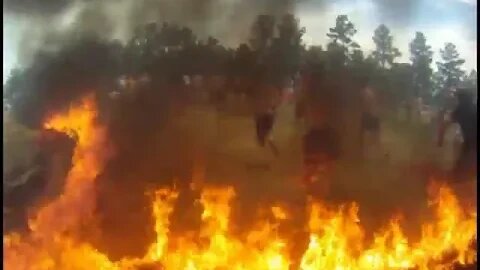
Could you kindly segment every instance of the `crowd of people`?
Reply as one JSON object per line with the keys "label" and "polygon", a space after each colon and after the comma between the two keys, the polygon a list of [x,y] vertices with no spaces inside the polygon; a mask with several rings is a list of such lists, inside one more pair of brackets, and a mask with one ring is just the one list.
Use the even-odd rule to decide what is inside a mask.
{"label": "crowd of people", "polygon": [[[370,158],[370,152],[381,152],[382,120],[382,104],[378,97],[378,90],[370,82],[368,77],[360,78],[355,85],[355,90],[358,94],[354,102],[358,103],[358,112],[352,115],[358,118],[359,130],[345,136],[345,131],[339,130],[337,126],[339,108],[351,106],[340,102],[338,92],[343,90],[336,89],[321,69],[304,69],[291,78],[287,88],[283,83],[277,83],[269,77],[268,68],[259,68],[254,78],[248,83],[239,83],[236,87],[248,85],[249,89],[240,93],[235,93],[235,97],[245,99],[251,106],[251,116],[255,132],[254,136],[259,147],[267,149],[276,157],[282,154],[282,146],[277,145],[272,136],[272,131],[278,123],[278,110],[283,102],[293,102],[295,107],[294,112],[294,118],[303,126],[301,139],[302,143],[301,150],[303,163],[302,176],[302,184],[308,194],[323,196],[329,192],[330,183],[338,161],[345,156],[342,140],[347,137],[357,137],[362,159]],[[450,107],[440,110],[439,115],[438,146],[443,146],[444,136],[449,126],[453,123],[457,123],[460,127],[463,140],[460,153],[448,178],[454,181],[470,180],[476,177],[476,148],[477,144],[476,121],[476,106],[471,90],[458,88],[452,98],[457,101]],[[213,104],[225,102],[225,94],[222,90],[233,86],[226,80],[220,80],[209,94],[208,103]],[[126,96],[132,97],[138,91],[145,92],[141,86],[150,84],[148,77],[142,76],[140,80],[125,80],[124,86]],[[194,87],[194,80],[189,77],[182,80],[186,89]],[[111,96],[116,101],[122,94],[117,91]],[[13,178],[22,180],[30,175],[26,173]],[[181,100],[186,98],[185,88],[182,92]],[[348,98],[354,99],[355,95],[349,94]]]}
{"label": "crowd of people", "polygon": [[[342,135],[336,126],[338,107],[347,106],[338,101],[338,89],[332,89],[332,85],[328,83],[329,80],[320,69],[303,70],[291,78],[287,84],[272,83],[267,69],[259,68],[247,94],[247,99],[251,106],[256,138],[258,146],[270,150],[275,157],[281,155],[281,148],[273,140],[272,131],[277,123],[277,111],[284,101],[293,101],[295,105],[295,118],[298,122],[302,122],[305,129],[302,136],[303,184],[309,192],[315,190],[324,193],[328,192],[329,182],[336,163],[342,156]],[[459,89],[455,92],[457,101],[455,108],[447,108],[449,117],[441,117],[450,120],[436,124],[440,128],[438,136],[438,145],[442,145],[444,135],[449,123],[455,122],[459,124],[463,138],[463,144],[455,165],[449,177],[453,180],[470,179],[476,175],[476,107],[470,89]],[[361,158],[368,159],[374,154],[387,155],[386,150],[382,148],[382,106],[378,90],[372,84],[367,76],[361,78],[356,82],[354,91],[358,92],[357,104],[359,109],[357,115],[360,129],[348,136],[358,137]],[[211,102],[217,103],[225,100],[210,98]],[[446,114],[447,110],[440,110],[439,114]]]}
{"label": "crowd of people", "polygon": [[[333,89],[325,89],[327,86],[322,82],[323,78],[321,73],[305,72],[301,74],[301,83],[296,85],[295,91],[296,103],[295,115],[298,120],[306,120],[306,131],[302,138],[304,167],[303,172],[303,183],[307,188],[313,185],[319,185],[319,189],[324,193],[328,192],[329,181],[336,162],[341,156],[341,137],[332,125],[332,121],[335,117],[333,107],[339,104],[333,101],[332,94]],[[451,108],[445,108],[438,113],[443,116],[441,122],[437,123],[438,131],[438,146],[442,146],[445,132],[452,123],[457,123],[460,129],[463,140],[461,147],[452,170],[448,174],[450,180],[455,181],[471,180],[476,178],[476,108],[471,89],[457,88],[451,98],[455,100],[455,105]],[[383,153],[381,141],[381,111],[376,89],[369,83],[368,78],[361,78],[357,89],[360,93],[360,129],[358,133],[362,158],[366,159],[370,157],[369,152]],[[262,147],[268,145],[272,150],[276,156],[280,153],[270,136],[275,123],[276,111],[280,104],[281,90],[273,88],[267,85],[261,85],[259,89],[255,114],[255,120],[258,143]],[[313,98],[313,92],[323,92],[318,99]]]}

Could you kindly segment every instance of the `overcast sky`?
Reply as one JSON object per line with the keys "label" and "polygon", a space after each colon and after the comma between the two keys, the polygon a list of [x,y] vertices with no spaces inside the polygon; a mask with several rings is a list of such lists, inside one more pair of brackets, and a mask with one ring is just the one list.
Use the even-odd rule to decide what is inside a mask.
{"label": "overcast sky", "polygon": [[[321,5],[312,0],[299,4],[297,12],[302,24],[307,30],[304,40],[308,44],[319,44],[324,45],[328,42],[325,33],[334,25],[337,14],[346,14],[354,24],[358,31],[354,38],[362,47],[366,51],[371,51],[374,47],[372,36],[375,29],[381,22],[389,27],[394,38],[394,45],[398,47],[402,53],[402,57],[398,61],[405,62],[409,61],[408,47],[417,30],[426,34],[427,42],[434,52],[434,60],[438,60],[439,54],[439,49],[443,47],[446,42],[454,42],[461,56],[466,60],[464,68],[468,70],[477,68],[477,53],[476,0],[417,0],[413,1],[405,0],[346,0],[332,1],[327,5]],[[389,2],[406,3],[405,5],[390,6]]]}
{"label": "overcast sky", "polygon": [[[307,30],[304,40],[307,45],[312,45],[316,44],[325,45],[327,41],[326,32],[334,25],[336,16],[340,14],[346,14],[355,25],[358,31],[354,38],[368,54],[374,47],[372,36],[375,29],[379,24],[384,23],[390,28],[394,38],[394,44],[402,51],[402,57],[396,61],[405,62],[409,61],[408,45],[414,36],[416,31],[421,31],[426,35],[427,43],[432,46],[434,53],[434,62],[439,56],[438,50],[447,42],[453,42],[457,47],[460,54],[466,61],[464,65],[464,70],[477,69],[477,63],[476,53],[477,47],[476,10],[477,0],[296,0],[300,2],[295,6],[295,12],[301,23]],[[35,22],[29,15],[18,16],[14,14],[6,14],[4,9],[4,37],[3,57],[4,71],[4,82],[13,67],[17,66],[19,47],[23,46],[23,53],[28,53],[25,47],[31,46],[35,39],[21,39],[27,29],[35,29]],[[243,0],[221,0],[225,3],[230,3]],[[64,21],[68,22],[68,15],[62,15]],[[36,31],[30,31],[28,35],[35,35]],[[128,1],[118,1],[115,3],[124,3]],[[54,26],[59,27],[56,21]],[[122,6],[128,9],[128,5]],[[224,33],[229,29],[223,29]],[[245,29],[250,28],[249,24]],[[223,12],[223,16],[227,13]]]}

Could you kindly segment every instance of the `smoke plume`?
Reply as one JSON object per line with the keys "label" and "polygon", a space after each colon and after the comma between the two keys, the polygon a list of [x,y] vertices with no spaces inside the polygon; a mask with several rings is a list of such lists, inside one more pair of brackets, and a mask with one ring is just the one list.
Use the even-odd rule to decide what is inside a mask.
{"label": "smoke plume", "polygon": [[4,4],[4,14],[15,27],[20,38],[19,46],[14,54],[20,56],[17,63],[23,66],[29,65],[36,53],[47,44],[51,47],[62,47],[64,42],[68,39],[70,33],[86,33],[100,36],[104,38],[125,41],[129,39],[137,27],[150,22],[170,22],[189,27],[202,39],[212,35],[227,45],[235,45],[239,42],[245,40],[252,21],[259,14],[270,14],[279,15],[294,11],[295,4],[294,0],[196,0],[82,0],[67,1],[59,0],[37,1],[22,1],[6,0]]}

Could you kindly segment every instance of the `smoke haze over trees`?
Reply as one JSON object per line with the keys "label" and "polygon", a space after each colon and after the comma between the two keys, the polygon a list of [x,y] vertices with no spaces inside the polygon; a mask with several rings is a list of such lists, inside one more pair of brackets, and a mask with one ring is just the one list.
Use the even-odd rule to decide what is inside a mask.
{"label": "smoke haze over trees", "polygon": [[[149,74],[153,79],[152,85],[158,85],[164,82],[179,84],[184,75],[225,76],[232,82],[239,77],[253,79],[259,66],[265,69],[271,83],[281,86],[287,79],[301,70],[318,69],[321,65],[325,72],[348,74],[355,85],[355,78],[366,77],[396,105],[418,96],[428,101],[434,96],[465,81],[476,84],[471,77],[467,80],[462,69],[463,60],[452,43],[448,43],[440,53],[443,61],[437,63],[438,73],[432,74],[432,53],[427,37],[418,31],[410,44],[410,53],[411,63],[395,63],[396,58],[402,53],[391,44],[394,37],[386,25],[381,25],[371,34],[377,49],[371,53],[366,52],[355,42],[356,26],[346,15],[339,15],[326,35],[330,40],[325,51],[321,46],[306,47],[301,38],[309,31],[302,26],[302,22],[288,11],[292,9],[291,1],[259,1],[253,8],[258,12],[267,11],[253,18],[243,26],[249,31],[239,46],[228,46],[216,37],[205,35],[201,25],[209,25],[211,5],[221,5],[215,1],[204,1],[196,4],[198,12],[193,12],[190,1],[185,0],[178,4],[171,4],[171,8],[190,7],[181,12],[183,16],[192,15],[190,22],[196,27],[192,28],[187,20],[183,26],[175,22],[158,22],[158,18],[146,23],[133,19],[129,22],[132,34],[126,42],[112,39],[113,30],[108,25],[112,23],[105,14],[109,1],[97,1],[80,9],[79,18],[68,31],[46,36],[42,48],[22,70],[15,70],[4,87],[4,97],[13,108],[14,115],[23,123],[32,126],[37,126],[49,111],[62,108],[87,91],[103,91],[99,96],[106,96],[108,91],[114,86],[119,76]],[[6,1],[7,11],[35,16],[44,20],[46,15],[53,15],[70,5],[83,5],[83,1],[64,2],[54,1],[40,9],[30,2]],[[147,1],[143,8],[170,7],[168,1],[159,3],[155,1]],[[232,84],[226,88],[234,88],[239,91],[249,92],[251,87],[236,87]]]}

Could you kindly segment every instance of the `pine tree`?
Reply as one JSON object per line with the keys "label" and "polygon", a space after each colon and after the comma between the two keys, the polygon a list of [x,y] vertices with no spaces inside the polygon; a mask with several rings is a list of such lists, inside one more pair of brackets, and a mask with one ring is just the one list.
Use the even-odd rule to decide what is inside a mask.
{"label": "pine tree", "polygon": [[376,50],[372,54],[377,63],[383,68],[386,68],[387,63],[390,67],[394,64],[394,59],[402,55],[397,48],[393,47],[393,37],[390,33],[390,30],[382,23],[374,32],[373,40],[376,46]]}
{"label": "pine tree", "polygon": [[353,37],[357,31],[353,23],[349,21],[348,16],[346,15],[339,15],[336,19],[335,27],[329,29],[329,33],[326,35],[333,41],[327,45],[327,49],[330,55],[330,59],[332,64],[339,65],[343,66],[347,61],[349,57],[350,51],[357,50],[361,47],[357,43],[352,40]]}
{"label": "pine tree", "polygon": [[417,32],[414,38],[410,44],[410,59],[412,63],[413,79],[413,94],[417,97],[421,97],[428,100],[431,96],[432,90],[432,70],[430,66],[432,59],[433,52],[431,51],[431,47],[426,44],[426,39],[423,33]]}
{"label": "pine tree", "polygon": [[457,86],[461,80],[462,76],[463,76],[464,72],[461,68],[465,61],[465,60],[461,59],[459,54],[457,51],[456,46],[452,43],[446,43],[444,49],[441,49],[440,52],[442,61],[437,63],[438,71],[442,78],[443,83],[442,88],[443,91],[450,89]]}

